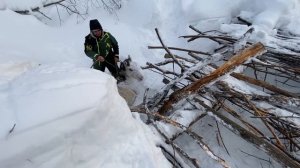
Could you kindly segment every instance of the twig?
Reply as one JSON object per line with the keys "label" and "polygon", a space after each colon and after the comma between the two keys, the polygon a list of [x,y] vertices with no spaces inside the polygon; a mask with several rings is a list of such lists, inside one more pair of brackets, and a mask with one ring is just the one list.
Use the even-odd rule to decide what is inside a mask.
{"label": "twig", "polygon": [[[172,160],[167,157],[166,157],[173,166],[173,168],[178,168],[176,167],[184,168],[176,158],[177,157],[172,156],[174,155],[164,147],[161,145],[158,146],[164,151],[164,152],[168,154],[168,156],[172,158]],[[173,147],[174,153],[175,151]]]}
{"label": "twig", "polygon": [[188,38],[206,38],[211,39],[211,38],[215,39],[219,39],[224,40],[231,42],[235,42],[238,40],[231,37],[219,36],[200,35],[187,35],[185,36],[181,36],[179,37]]}
{"label": "twig", "polygon": [[226,146],[223,140],[219,127],[217,120],[216,123],[217,127],[221,140],[221,141],[228,155],[230,156],[230,155]]}
{"label": "twig", "polygon": [[155,28],[156,33],[159,39],[159,40],[163,47],[166,51],[172,58],[179,67],[183,70],[185,70],[185,68],[175,57],[170,51],[168,47],[164,44],[160,36],[159,32],[157,28]]}
{"label": "twig", "polygon": [[10,134],[14,131],[16,124],[14,124],[12,128],[9,130],[9,134]]}
{"label": "twig", "polygon": [[[199,54],[210,56],[213,55],[205,52],[193,50],[188,49],[184,49],[175,47],[168,47],[168,49],[173,50],[183,51],[188,52]],[[164,47],[160,46],[148,46],[148,49],[164,49]]]}
{"label": "twig", "polygon": [[175,143],[168,139],[168,137],[156,126],[158,125],[153,124],[154,127],[158,132],[166,141],[166,143],[171,144],[177,152],[181,153],[182,157],[183,156],[193,164],[196,168],[200,168],[199,163],[200,162],[196,159],[191,157],[183,150],[177,145]]}
{"label": "twig", "polygon": [[241,152],[248,155],[258,159],[269,163],[270,164],[272,163],[268,160],[261,158],[260,158],[256,156],[245,152],[241,150],[240,149]]}
{"label": "twig", "polygon": [[[191,25],[188,27],[190,28],[200,34],[197,35],[203,35],[205,34]],[[209,39],[214,41],[218,43],[218,44],[222,44],[222,42],[214,38],[209,38]],[[192,38],[191,38],[187,41],[190,42],[196,40],[198,37],[194,37]]]}

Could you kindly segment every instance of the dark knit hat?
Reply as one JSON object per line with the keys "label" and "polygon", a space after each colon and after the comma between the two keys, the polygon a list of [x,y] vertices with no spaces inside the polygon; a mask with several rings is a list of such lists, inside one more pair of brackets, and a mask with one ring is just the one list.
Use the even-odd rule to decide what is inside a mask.
{"label": "dark knit hat", "polygon": [[94,20],[90,20],[90,30],[93,30],[98,29],[102,30],[102,26],[101,25],[97,19],[92,19]]}

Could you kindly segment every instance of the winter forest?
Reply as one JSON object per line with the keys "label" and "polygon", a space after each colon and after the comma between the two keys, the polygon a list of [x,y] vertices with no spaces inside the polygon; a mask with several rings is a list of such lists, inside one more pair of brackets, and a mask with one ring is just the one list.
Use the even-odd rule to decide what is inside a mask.
{"label": "winter forest", "polygon": [[[0,168],[289,168],[300,168],[300,0],[109,0],[0,0]],[[85,37],[93,34],[89,21],[94,19],[98,19],[104,31],[114,36],[119,46],[119,60],[116,69],[127,80],[117,81],[107,69],[103,72],[94,68],[95,61],[85,54]]]}

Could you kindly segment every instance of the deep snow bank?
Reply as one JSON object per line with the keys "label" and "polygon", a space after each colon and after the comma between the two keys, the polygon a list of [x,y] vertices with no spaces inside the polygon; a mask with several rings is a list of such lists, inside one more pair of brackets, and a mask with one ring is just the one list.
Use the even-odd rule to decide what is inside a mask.
{"label": "deep snow bank", "polygon": [[119,96],[116,85],[116,81],[110,76],[104,73],[86,68],[77,68],[71,64],[56,64],[54,65],[44,65],[31,68],[27,71],[11,80],[2,83],[0,91],[2,95],[0,101],[1,106],[0,121],[0,167],[19,167],[59,168],[74,167],[82,168],[105,167],[168,167],[168,164],[162,155],[160,149],[155,147],[154,138],[152,134],[138,120],[134,119],[124,99]]}

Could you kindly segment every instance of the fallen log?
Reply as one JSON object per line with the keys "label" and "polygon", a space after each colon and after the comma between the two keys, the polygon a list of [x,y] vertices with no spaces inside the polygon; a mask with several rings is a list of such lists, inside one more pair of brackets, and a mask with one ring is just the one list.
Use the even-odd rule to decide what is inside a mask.
{"label": "fallen log", "polygon": [[260,55],[266,52],[265,48],[262,43],[257,43],[247,48],[239,53],[235,55],[221,66],[210,74],[198,80],[192,84],[179,90],[172,93],[167,101],[165,101],[161,108],[158,110],[160,114],[165,115],[167,111],[171,109],[173,106],[173,104],[175,104],[188,95],[195,93],[204,86],[224,75],[237,66],[243,63],[249,59],[249,58]]}

